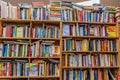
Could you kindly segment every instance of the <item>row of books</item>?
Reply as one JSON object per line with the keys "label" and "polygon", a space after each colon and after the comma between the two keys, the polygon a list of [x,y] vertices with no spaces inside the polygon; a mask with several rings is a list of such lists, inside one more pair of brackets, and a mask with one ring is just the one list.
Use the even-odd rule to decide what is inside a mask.
{"label": "row of books", "polygon": [[29,25],[16,25],[8,24],[4,24],[3,27],[3,31],[2,36],[5,37],[14,37],[21,38],[25,37],[25,38],[29,37],[30,33],[30,29]]}
{"label": "row of books", "polygon": [[89,48],[91,51],[117,51],[117,49],[116,46],[117,48],[116,43],[117,45],[116,41],[117,40],[106,40],[102,39],[104,40],[98,39],[94,39],[90,41]]}
{"label": "row of books", "polygon": [[102,36],[115,37],[116,35],[116,26],[109,26],[103,25],[105,26],[97,25],[92,25],[82,24],[78,24],[78,26],[74,24],[63,24],[63,26],[62,31],[63,29],[62,35],[65,36]]}
{"label": "row of books", "polygon": [[55,46],[55,41],[41,41],[43,42],[39,41],[37,41],[33,43],[31,48],[32,52],[30,55],[32,57],[40,57],[38,56],[45,57],[50,57],[59,56],[60,54],[60,47],[56,45]]}
{"label": "row of books", "polygon": [[95,54],[91,56],[92,64],[92,66],[117,66],[117,55],[115,54]]}
{"label": "row of books", "polygon": [[116,80],[116,71],[117,73],[116,69],[93,69],[91,72],[91,80],[100,80],[98,79],[104,80],[108,80],[113,79],[111,80]]}
{"label": "row of books", "polygon": [[13,24],[15,25],[11,24],[5,24],[3,25],[3,29],[2,36],[5,37],[11,37],[24,38],[22,37],[28,38],[30,35],[31,33],[31,38],[59,38],[60,36],[60,27],[55,25],[51,25],[43,24],[39,27],[40,26],[36,26],[31,29],[31,32],[30,30],[30,26],[28,25],[17,25]]}
{"label": "row of books", "polygon": [[94,39],[90,40],[86,39],[79,40],[75,39],[68,38],[64,39],[63,40],[63,51],[117,51],[116,40],[112,40],[102,39]]}
{"label": "row of books", "polygon": [[[33,60],[32,63],[28,63],[26,60],[22,60],[10,61],[9,59],[9,62],[1,62],[0,65],[0,76],[59,76],[59,69],[60,71],[59,67],[59,63],[58,61],[56,62],[48,62],[41,60]],[[52,59],[51,61],[53,61]]]}
{"label": "row of books", "polygon": [[50,5],[44,5],[44,2],[32,2],[32,5],[27,3],[22,3],[18,5],[20,6],[12,6],[11,3],[8,2],[8,3],[2,0],[1,1],[1,18],[19,19],[28,19],[45,20],[55,20],[72,21],[77,21],[94,22],[114,22],[116,21],[115,16],[116,8],[112,6],[110,6],[104,7],[100,5],[96,5],[90,6],[88,7],[79,5],[72,2],[64,1],[50,1]]}
{"label": "row of books", "polygon": [[0,43],[0,56],[3,57],[1,56],[8,57],[27,57],[28,55],[29,48],[29,44],[27,43],[16,42],[8,41],[9,42]]}
{"label": "row of books", "polygon": [[115,79],[116,75],[116,69],[93,69],[92,71],[88,70],[78,69],[71,69],[73,70],[70,69],[68,70],[64,70],[63,73],[64,71],[63,76],[63,80],[111,80],[109,79],[115,80],[116,78]]}
{"label": "row of books", "polygon": [[69,66],[74,67],[72,66],[77,67],[82,67],[83,66],[88,67],[89,65],[89,67],[93,66],[91,67],[98,66],[117,66],[117,56],[114,54],[92,54],[94,55],[86,54],[77,54],[73,53],[69,54],[68,53],[64,55],[63,58],[63,66],[67,66],[65,67]]}
{"label": "row of books", "polygon": [[90,71],[88,70],[76,69],[72,70],[74,69],[69,70],[65,70],[67,69],[63,70],[63,79],[61,80],[90,80]]}
{"label": "row of books", "polygon": [[33,28],[32,29],[31,34],[32,32],[31,37],[34,38],[59,38],[60,36],[60,27],[55,25],[49,25],[43,24],[39,27],[40,26],[36,26]]}
{"label": "row of books", "polygon": [[59,46],[54,44],[56,42],[52,41],[37,41],[32,43],[30,48],[30,44],[29,43],[21,42],[9,41],[5,41],[2,43],[0,43],[0,56],[3,57],[52,57],[59,56],[60,54],[60,48]]}
{"label": "row of books", "polygon": [[63,57],[62,55],[63,59],[63,66],[67,66],[65,67],[69,66],[73,67],[74,65],[74,67],[81,66],[92,66],[91,59],[91,58],[90,54],[76,54],[72,53],[70,54],[66,53]]}

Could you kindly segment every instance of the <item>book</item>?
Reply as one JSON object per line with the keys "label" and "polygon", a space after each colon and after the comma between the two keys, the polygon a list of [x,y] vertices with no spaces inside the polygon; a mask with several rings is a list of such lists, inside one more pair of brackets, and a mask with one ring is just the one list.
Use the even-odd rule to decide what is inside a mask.
{"label": "book", "polygon": [[107,26],[106,31],[107,31],[107,35],[110,37],[116,37],[116,26]]}
{"label": "book", "polygon": [[29,69],[29,76],[38,76],[38,70],[39,72],[38,67],[38,63],[30,63],[29,66],[30,64]]}

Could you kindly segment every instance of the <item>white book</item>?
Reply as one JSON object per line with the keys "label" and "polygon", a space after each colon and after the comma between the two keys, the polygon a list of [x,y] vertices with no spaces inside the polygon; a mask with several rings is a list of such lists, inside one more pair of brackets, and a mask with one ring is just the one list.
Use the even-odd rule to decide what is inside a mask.
{"label": "white book", "polygon": [[3,56],[3,45],[4,44],[0,43],[0,56]]}
{"label": "white book", "polygon": [[12,16],[12,19],[17,19],[17,6],[12,6],[12,14],[11,12]]}
{"label": "white book", "polygon": [[73,70],[71,70],[69,71],[70,75],[70,80],[73,80]]}
{"label": "white book", "polygon": [[39,20],[39,10],[40,9],[36,8],[36,20]]}
{"label": "white book", "polygon": [[2,0],[1,1],[1,18],[6,18],[6,10],[7,2],[6,2]]}
{"label": "white book", "polygon": [[8,14],[8,6],[5,7],[5,12],[6,12],[5,14],[5,18],[8,18],[9,14],[8,16],[9,12]]}
{"label": "white book", "polygon": [[78,55],[79,59],[79,66],[82,66],[82,54],[80,54]]}
{"label": "white book", "polygon": [[[8,18],[11,19],[14,15],[14,13],[12,11],[12,6],[9,2],[8,5],[8,11],[9,15],[8,13]],[[13,15],[12,16],[12,14],[13,14]]]}
{"label": "white book", "polygon": [[19,46],[20,45],[16,44],[16,56],[14,57],[18,57]]}
{"label": "white book", "polygon": [[39,64],[39,76],[41,76],[41,70],[42,72],[41,68],[41,64]]}
{"label": "white book", "polygon": [[3,27],[3,37],[6,37],[6,27]]}
{"label": "white book", "polygon": [[44,64],[41,64],[41,76],[45,76],[45,72],[44,68],[45,68]]}

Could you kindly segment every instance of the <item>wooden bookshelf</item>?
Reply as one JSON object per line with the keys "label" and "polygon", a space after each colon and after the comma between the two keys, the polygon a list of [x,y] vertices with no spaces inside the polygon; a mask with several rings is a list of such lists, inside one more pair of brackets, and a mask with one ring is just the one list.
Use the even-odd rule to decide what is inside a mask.
{"label": "wooden bookshelf", "polygon": [[[96,54],[115,54],[119,56],[120,56],[119,51],[120,53],[119,45],[117,45],[117,51],[74,51],[76,50],[70,51],[64,51],[63,48],[63,43],[62,41],[67,38],[76,39],[110,39],[117,40],[117,42],[120,41],[119,39],[120,37],[118,33],[117,37],[108,37],[104,36],[106,37],[100,36],[62,36],[62,25],[65,24],[73,23],[74,24],[86,24],[93,25],[91,24],[100,25],[116,25],[116,23],[108,23],[92,22],[87,22],[71,21],[59,21],[43,20],[44,21],[38,20],[18,20],[4,19],[0,19],[0,25],[2,26],[3,23],[14,23],[12,24],[17,23],[22,24],[26,23],[30,25],[30,29],[33,28],[33,25],[45,23],[48,24],[52,24],[59,25],[60,29],[60,38],[30,38],[32,37],[27,38],[23,38],[9,37],[0,37],[0,40],[3,41],[10,41],[25,40],[29,40],[30,47],[32,44],[32,42],[41,40],[42,41],[48,40],[49,41],[53,41],[57,42],[57,46],[59,43],[60,49],[60,54],[59,56],[51,57],[28,57],[30,56],[26,57],[0,57],[0,59],[27,59],[29,63],[30,63],[32,59],[41,59],[45,60],[50,59],[58,59],[60,62],[60,75],[58,76],[0,76],[0,79],[11,79],[24,78],[29,80],[32,79],[50,79],[48,78],[52,79],[56,78],[57,79],[62,80],[63,75],[62,77],[63,71],[65,69],[87,69],[91,71],[93,69],[119,69],[120,72],[120,63],[118,60],[118,65],[116,66],[88,66],[89,67],[85,66],[77,67],[71,66],[73,67],[68,66],[64,66],[62,65],[63,55],[76,53],[77,54],[91,54],[89,55]],[[1,26],[0,28],[2,28]],[[118,29],[117,31],[119,31]],[[118,59],[119,61],[119,58]]]}
{"label": "wooden bookshelf", "polygon": [[[83,40],[83,39],[87,39],[90,40],[90,39],[110,39],[110,40],[116,40],[118,42],[116,44],[117,45],[117,51],[90,51],[88,50],[88,51],[82,51],[82,50],[81,51],[70,50],[70,51],[68,50],[68,51],[64,51],[63,49],[62,52],[63,55],[62,56],[64,56],[64,57],[62,57],[63,60],[65,58],[65,60],[67,60],[66,63],[63,61],[64,62],[62,68],[63,70],[75,70],[76,69],[77,70],[77,69],[86,69],[92,71],[92,69],[116,69],[120,71],[120,68],[119,65],[120,65],[120,62],[119,61],[120,61],[120,58],[119,58],[120,56],[119,52],[120,52],[120,49],[119,48],[120,46],[119,46],[120,44],[118,44],[120,42],[119,38],[120,39],[120,33],[119,30],[120,30],[120,28],[118,29],[119,26],[120,26],[120,25],[118,26],[116,23],[102,23],[102,22],[79,22],[79,21],[63,21],[63,24],[75,24],[76,26],[78,26],[78,24],[87,24],[87,25],[110,25],[110,26],[115,26],[116,25],[116,28],[117,30],[116,30],[117,32],[116,33],[117,33],[117,36],[116,37],[108,37],[108,36],[72,36],[72,35],[69,35],[69,36],[62,36],[62,38],[64,42],[64,39],[71,39],[72,40],[73,39],[74,40],[75,39],[76,40],[77,39],[77,40]],[[109,54],[113,54],[114,55],[114,54],[117,55],[117,65],[116,66],[78,66],[78,63],[77,66],[75,65],[75,66],[66,66],[71,64],[68,64],[68,62],[70,63],[70,59],[69,58],[70,58],[71,56],[68,58],[68,56],[67,57],[68,59],[66,59],[66,55],[71,55],[74,56],[74,53],[76,55],[76,54],[82,54],[82,55],[86,55],[86,54],[94,55],[94,54],[96,55],[96,54],[108,54],[109,55]],[[77,63],[71,63],[73,65]],[[64,47],[62,46],[62,48]],[[118,32],[119,32],[119,35]],[[68,60],[69,59],[69,61]],[[64,43],[63,44],[64,44]],[[119,57],[118,56],[119,56]],[[67,64],[66,63],[67,63]],[[64,73],[63,74],[64,74]]]}
{"label": "wooden bookshelf", "polygon": [[[106,80],[111,78],[116,77],[116,73],[120,73],[120,24],[116,23],[117,19],[116,18],[117,8],[110,6],[105,6],[105,7],[95,4],[95,6],[83,6],[70,2],[54,0],[51,0],[49,5],[45,5],[44,2],[33,2],[29,4],[20,3],[19,6],[14,6],[10,3],[2,1],[0,1],[1,5],[0,14],[0,67],[0,80],[8,79],[9,80],[19,79],[32,80],[67,80],[73,78],[72,80],[102,80],[102,79]],[[111,80],[116,80],[115,78]]]}

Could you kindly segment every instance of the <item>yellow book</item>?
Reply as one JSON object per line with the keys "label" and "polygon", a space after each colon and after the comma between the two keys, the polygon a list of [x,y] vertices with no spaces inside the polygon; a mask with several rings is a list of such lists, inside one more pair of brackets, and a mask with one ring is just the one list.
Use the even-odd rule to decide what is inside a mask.
{"label": "yellow book", "polygon": [[115,37],[116,35],[116,26],[107,26],[106,28],[107,36],[111,37]]}
{"label": "yellow book", "polygon": [[89,44],[87,39],[86,39],[82,41],[82,51],[87,51],[88,49],[88,44]]}
{"label": "yellow book", "polygon": [[0,76],[2,76],[2,63],[0,63]]}
{"label": "yellow book", "polygon": [[65,65],[67,68],[68,63],[67,65],[68,61],[68,54],[66,54],[65,57]]}
{"label": "yellow book", "polygon": [[23,27],[17,27],[17,32],[16,37],[21,38],[23,37]]}

